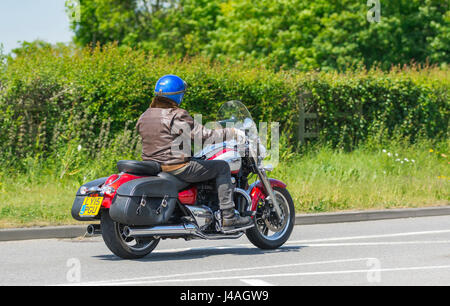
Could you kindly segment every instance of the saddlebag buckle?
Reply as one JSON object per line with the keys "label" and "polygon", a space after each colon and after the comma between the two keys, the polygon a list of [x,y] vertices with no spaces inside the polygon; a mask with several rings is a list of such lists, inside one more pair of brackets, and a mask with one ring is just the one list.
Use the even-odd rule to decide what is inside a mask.
{"label": "saddlebag buckle", "polygon": [[169,196],[167,195],[165,195],[162,201],[160,206],[157,208],[156,213],[158,215],[160,215],[163,209],[167,207],[168,205],[168,204],[167,200]]}
{"label": "saddlebag buckle", "polygon": [[136,215],[141,215],[142,209],[145,208],[146,204],[146,199],[145,201],[146,196],[147,195],[143,194],[140,204],[136,211]]}

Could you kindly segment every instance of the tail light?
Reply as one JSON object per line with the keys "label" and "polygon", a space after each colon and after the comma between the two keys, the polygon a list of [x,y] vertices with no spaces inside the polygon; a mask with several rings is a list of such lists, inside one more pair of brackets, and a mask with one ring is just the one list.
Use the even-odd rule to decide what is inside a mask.
{"label": "tail light", "polygon": [[107,196],[112,197],[114,196],[116,191],[113,187],[109,186],[104,186],[102,189],[103,194]]}

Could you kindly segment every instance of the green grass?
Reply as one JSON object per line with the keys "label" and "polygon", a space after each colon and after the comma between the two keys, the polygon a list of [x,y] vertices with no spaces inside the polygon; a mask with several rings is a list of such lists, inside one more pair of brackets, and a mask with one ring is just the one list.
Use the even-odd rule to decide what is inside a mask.
{"label": "green grass", "polygon": [[[309,213],[335,211],[434,206],[450,204],[450,168],[448,154],[448,142],[433,146],[426,144],[410,146],[390,145],[384,153],[382,148],[362,148],[349,153],[323,148],[310,149],[305,153],[293,156],[287,161],[282,162],[270,176],[286,181],[295,202],[297,211]],[[113,160],[109,156],[109,161],[101,162],[97,160],[85,164],[77,162],[68,167],[66,162],[61,164],[49,161],[29,162],[27,172],[19,174],[13,172],[0,174],[0,227],[5,228],[9,227],[75,224],[80,224],[71,218],[70,211],[74,195],[81,183],[113,172]]]}
{"label": "green grass", "polygon": [[361,149],[350,153],[337,152],[326,149],[321,149],[315,152],[311,152],[282,165],[273,173],[273,177],[279,177],[286,181],[295,203],[298,212],[327,212],[332,211],[418,207],[450,204],[450,169],[447,158],[439,154],[429,152],[430,148],[419,150],[415,148],[399,149],[395,150],[390,149],[375,151]]}
{"label": "green grass", "polygon": [[32,183],[28,183],[21,176],[15,180],[5,179],[1,186],[0,197],[0,227],[6,228],[11,227],[34,226],[75,224],[75,220],[71,219],[70,210],[77,187],[77,182],[68,180],[62,182],[51,178],[46,182]]}

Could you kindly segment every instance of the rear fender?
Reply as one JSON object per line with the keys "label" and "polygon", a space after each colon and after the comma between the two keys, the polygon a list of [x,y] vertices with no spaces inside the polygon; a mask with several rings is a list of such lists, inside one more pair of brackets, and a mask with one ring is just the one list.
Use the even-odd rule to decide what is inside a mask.
{"label": "rear fender", "polygon": [[93,187],[100,188],[104,186],[109,186],[113,188],[113,193],[109,194],[106,193],[101,195],[105,198],[102,203],[102,209],[109,209],[111,205],[112,201],[116,194],[118,188],[122,185],[132,180],[139,179],[141,177],[124,173],[119,174],[115,174],[111,176],[98,179],[84,184],[78,189],[72,208],[71,214],[74,219],[80,221],[91,221],[95,220],[99,218],[101,214],[101,211],[98,216],[89,218],[81,218],[79,215],[80,210],[87,195],[81,193],[80,191],[83,186],[89,188]]}
{"label": "rear fender", "polygon": [[118,189],[123,185],[131,181],[139,179],[144,177],[125,173],[120,173],[122,174],[115,174],[111,176],[106,180],[105,185],[113,188],[113,193],[104,195],[105,197],[103,202],[102,205],[103,208],[109,209],[112,203],[112,201],[116,194]]}
{"label": "rear fender", "polygon": [[72,216],[75,220],[82,221],[91,221],[97,219],[95,218],[81,218],[79,215],[80,210],[85,198],[86,198],[86,195],[81,194],[80,191],[81,187],[85,187],[89,188],[94,187],[100,187],[105,183],[108,178],[104,177],[85,184],[80,187],[77,192],[76,195],[72,208],[71,212]]}

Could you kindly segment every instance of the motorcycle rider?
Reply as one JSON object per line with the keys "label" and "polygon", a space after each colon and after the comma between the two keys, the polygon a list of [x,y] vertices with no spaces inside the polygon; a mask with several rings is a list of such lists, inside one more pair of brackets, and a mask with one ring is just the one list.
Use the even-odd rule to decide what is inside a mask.
{"label": "motorcycle rider", "polygon": [[217,188],[224,231],[233,230],[250,226],[253,222],[250,217],[242,217],[235,213],[235,206],[233,200],[233,188],[230,167],[226,161],[216,160],[203,160],[193,159],[172,149],[175,139],[182,134],[173,131],[188,130],[191,134],[187,136],[192,140],[195,135],[201,135],[202,140],[211,139],[230,139],[236,137],[243,137],[240,131],[235,129],[219,129],[215,130],[209,129],[194,121],[187,111],[179,107],[183,100],[188,85],[180,77],[173,75],[166,75],[159,79],[155,87],[155,96],[149,108],[141,116],[136,126],[142,138],[142,159],[155,161],[161,164],[162,171],[169,173],[180,179],[189,183],[196,183],[215,179]]}

